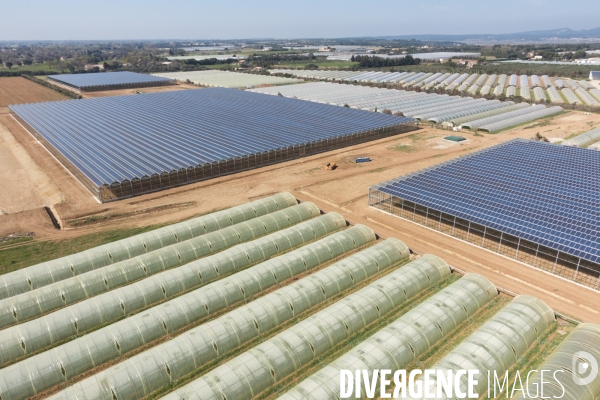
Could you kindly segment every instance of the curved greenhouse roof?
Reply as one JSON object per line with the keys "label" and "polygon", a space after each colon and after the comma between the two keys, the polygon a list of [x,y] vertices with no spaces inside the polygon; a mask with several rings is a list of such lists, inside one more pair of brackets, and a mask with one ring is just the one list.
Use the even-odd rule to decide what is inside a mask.
{"label": "curved greenhouse roof", "polygon": [[[408,248],[397,239],[388,239],[297,281],[279,289],[187,332],[182,335],[69,387],[56,397],[102,397],[109,387],[116,397],[122,399],[138,399],[166,386],[229,351],[296,317],[331,298],[400,262],[405,262],[410,254]],[[411,262],[294,325],[239,356],[221,364],[206,375],[221,376],[223,384],[232,392],[232,398],[251,398],[250,393],[258,393],[260,388],[272,382],[271,368],[276,368],[273,375],[281,378],[300,365],[281,358],[281,351],[299,352],[303,355],[311,342],[313,358],[338,341],[378,319],[381,314],[402,303],[449,274],[448,266],[419,264],[417,268]],[[254,371],[254,379],[244,380],[229,371],[243,372]],[[280,361],[275,363],[264,363],[260,354]],[[123,371],[130,371],[128,380],[121,379]],[[340,331],[337,326],[345,322],[349,328]],[[298,335],[305,336],[307,340],[298,342]],[[209,392],[200,390],[199,395],[208,396]],[[321,329],[329,330],[329,336],[324,336]],[[225,370],[228,377],[221,375]],[[329,321],[326,326],[321,321]]]}
{"label": "curved greenhouse roof", "polygon": [[[554,321],[554,313],[546,304],[531,296],[518,296],[439,361],[427,369],[458,372],[458,370],[475,370],[480,371],[474,376],[478,383],[473,387],[475,393],[482,397],[487,391],[488,385],[487,374],[494,372],[501,376],[520,360],[530,347],[538,340]],[[468,392],[467,375],[461,377],[460,382],[461,392]],[[434,382],[431,392],[435,393],[437,387]],[[408,399],[416,400],[418,398],[407,396]]]}
{"label": "curved greenhouse roof", "polygon": [[[544,399],[559,398],[566,400],[596,400],[600,394],[600,374],[596,374],[595,378],[586,384],[582,384],[589,374],[584,375],[590,366],[587,357],[593,357],[600,365],[600,326],[586,323],[580,325],[571,332],[545,360],[536,370],[540,371],[545,370],[546,378],[540,372],[532,374],[526,390],[535,397],[527,396],[528,399],[542,399],[539,389],[544,380]],[[559,370],[564,371],[558,376],[562,385],[558,385],[555,379],[547,379]],[[521,394],[513,398],[517,400],[525,399]],[[580,353],[585,353],[585,357]]]}
{"label": "curved greenhouse roof", "polygon": [[78,253],[24,268],[0,276],[0,298],[3,299],[26,292],[128,259],[183,241],[289,207],[297,204],[296,199],[290,193],[286,192],[248,203],[154,230],[83,251]]}
{"label": "curved greenhouse roof", "polygon": [[586,132],[566,140],[561,143],[563,145],[577,147],[586,147],[592,144],[600,141],[600,127]]}
{"label": "curved greenhouse roof", "polygon": [[555,115],[564,111],[560,106],[555,106],[535,111],[508,119],[503,120],[489,124],[484,125],[479,127],[482,131],[486,131],[491,133],[495,132],[512,127],[525,123],[533,121],[537,119]]}
{"label": "curved greenhouse roof", "polygon": [[389,369],[393,371],[404,369],[428,350],[446,338],[451,331],[498,295],[496,289],[486,278],[473,274],[468,274],[458,281],[421,303],[338,358],[306,379],[279,398],[283,400],[322,399],[334,399],[339,395],[340,383],[340,370],[345,369],[375,371],[373,370]]}

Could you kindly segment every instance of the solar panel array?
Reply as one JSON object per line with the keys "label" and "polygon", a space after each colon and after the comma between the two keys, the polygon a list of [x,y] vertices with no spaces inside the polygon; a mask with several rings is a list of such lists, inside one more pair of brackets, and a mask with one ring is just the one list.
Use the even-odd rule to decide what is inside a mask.
{"label": "solar panel array", "polygon": [[594,263],[600,263],[600,174],[600,154],[589,150],[520,139],[510,141],[428,169],[374,186],[373,189],[485,226]]}
{"label": "solar panel array", "polygon": [[391,127],[396,128],[413,120],[408,118],[369,112],[231,89],[213,88],[147,94],[136,96],[122,96],[31,104],[13,105],[9,108],[98,187],[217,162],[273,151],[279,152],[270,156],[268,163],[276,162],[291,156],[292,146],[305,146],[301,153],[314,151],[317,143],[325,143],[317,151],[329,150],[334,142],[340,147],[356,143],[346,142],[345,136]]}
{"label": "solar panel array", "polygon": [[170,84],[175,82],[171,79],[126,71],[120,72],[93,73],[79,74],[49,75],[48,79],[74,88],[86,91],[93,89],[97,89],[102,90],[106,87],[115,86],[133,86],[138,85],[143,86],[165,84]]}

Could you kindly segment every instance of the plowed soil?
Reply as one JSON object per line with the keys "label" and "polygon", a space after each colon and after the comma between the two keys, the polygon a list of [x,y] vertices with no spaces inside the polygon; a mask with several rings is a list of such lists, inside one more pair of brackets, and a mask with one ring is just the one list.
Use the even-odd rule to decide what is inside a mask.
{"label": "plowed soil", "polygon": [[0,80],[0,113],[8,113],[7,105],[14,104],[18,104],[49,101],[62,100],[69,98],[53,90],[21,77],[2,77]]}

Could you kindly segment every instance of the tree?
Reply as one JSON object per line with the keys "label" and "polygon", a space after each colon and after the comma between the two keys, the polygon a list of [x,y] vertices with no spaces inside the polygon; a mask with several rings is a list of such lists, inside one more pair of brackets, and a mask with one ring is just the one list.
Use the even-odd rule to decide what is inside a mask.
{"label": "tree", "polygon": [[5,65],[6,65],[10,70],[13,65],[13,63],[9,61],[7,61]]}

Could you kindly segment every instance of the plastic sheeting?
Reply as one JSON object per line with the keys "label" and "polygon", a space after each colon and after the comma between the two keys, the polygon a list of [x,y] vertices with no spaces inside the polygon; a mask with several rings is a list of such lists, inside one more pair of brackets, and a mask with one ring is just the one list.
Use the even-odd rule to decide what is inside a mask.
{"label": "plastic sheeting", "polygon": [[596,128],[576,136],[570,139],[565,140],[560,144],[564,145],[576,147],[586,147],[596,142],[600,142],[600,128]]}
{"label": "plastic sheeting", "polygon": [[[115,359],[152,341],[173,333],[201,319],[246,300],[293,277],[306,272],[375,240],[374,232],[361,224],[335,234],[212,283],[185,295],[88,334],[44,353],[35,356],[4,369],[0,381],[0,395],[4,399],[21,399],[66,381],[103,363]],[[339,214],[334,213],[321,217],[321,223],[330,218],[340,228],[346,223]],[[217,266],[226,273],[233,268],[221,264]],[[312,237],[309,231],[304,240],[309,241]],[[319,219],[308,222],[314,225]],[[322,234],[327,231],[314,229]],[[195,337],[188,335],[185,340]],[[179,339],[174,339],[169,347]]]}
{"label": "plastic sheeting", "polygon": [[243,400],[250,399],[291,374],[350,336],[409,299],[427,287],[438,282],[449,273],[448,267],[436,257],[432,263],[412,262],[339,301],[248,351],[221,365],[205,375],[165,397],[167,399],[214,399]]}
{"label": "plastic sheeting", "polygon": [[[409,249],[397,239],[388,239],[310,275],[290,285],[277,290],[205,324],[199,326],[170,341],[155,347],[109,369],[76,384],[53,398],[101,398],[112,397],[111,393],[120,400],[138,399],[205,365],[216,358],[291,319],[392,265],[407,260],[410,254]],[[370,237],[375,235],[369,230]],[[228,385],[234,382],[226,380]]]}
{"label": "plastic sheeting", "polygon": [[[596,363],[600,366],[600,325],[586,323],[580,325],[565,338],[562,342],[545,360],[542,365],[537,367],[537,371],[550,370],[544,373],[544,399],[562,398],[562,400],[594,400],[600,396],[600,373],[587,384],[576,384],[576,379],[581,383],[580,379],[584,379],[589,376],[589,372],[579,373],[579,366],[585,363],[589,364],[591,360],[586,359],[576,353],[583,352],[595,359]],[[542,399],[540,390],[542,379],[541,373],[537,373],[530,378],[527,389],[527,399]],[[556,375],[564,387],[564,391],[553,378],[555,371],[564,370]],[[523,396],[515,396],[515,400],[524,400]]]}
{"label": "plastic sheeting", "polygon": [[563,95],[566,99],[568,104],[576,104],[581,105],[582,103],[581,101],[570,88],[563,88],[561,91]]}
{"label": "plastic sheeting", "polygon": [[478,129],[492,133],[521,124],[533,121],[537,119],[546,117],[561,113],[563,111],[562,107],[555,106],[553,107],[545,108],[541,110],[533,111],[533,112],[508,119],[496,122],[482,126]]}
{"label": "plastic sheeting", "polygon": [[551,86],[547,88],[548,97],[549,96],[552,103],[564,104],[564,101],[555,87]]}
{"label": "plastic sheeting", "polygon": [[4,363],[55,344],[74,335],[94,329],[153,304],[176,296],[187,290],[196,288],[222,276],[266,259],[283,251],[288,250],[303,244],[307,238],[312,239],[334,231],[344,223],[340,215],[324,216],[272,234],[249,243],[243,244],[210,257],[192,262],[175,269],[169,270],[129,285],[89,299],[31,321],[0,331],[0,362]]}
{"label": "plastic sheeting", "polygon": [[0,276],[0,299],[26,292],[121,261],[153,251],[169,245],[183,241],[270,213],[298,204],[295,199],[290,193],[282,193],[276,195],[172,225],[110,243],[68,256],[28,267]]}
{"label": "plastic sheeting", "polygon": [[[540,336],[544,332],[550,327],[554,320],[554,313],[545,303],[531,296],[518,296],[449,353],[433,366],[426,368],[445,371],[476,370],[480,372],[474,376],[478,382],[473,391],[481,396],[487,391],[487,372],[495,371],[500,377],[513,366],[525,353]],[[466,393],[468,389],[467,376],[462,376],[460,382],[460,391]],[[437,386],[434,382],[430,392],[435,394]],[[443,397],[432,397],[438,399],[447,399]],[[417,400],[408,395],[408,399]],[[418,397],[419,400],[426,397]]]}
{"label": "plastic sheeting", "polygon": [[533,89],[534,98],[536,102],[544,102],[546,101],[546,97],[545,96],[544,91],[541,87],[537,86]]}
{"label": "plastic sheeting", "polygon": [[535,106],[527,106],[515,110],[510,112],[479,119],[474,120],[467,122],[463,122],[461,125],[462,127],[470,129],[476,129],[487,124],[521,115],[530,113],[534,111],[541,110],[546,107],[542,105],[537,105]]}
{"label": "plastic sheeting", "polygon": [[582,101],[587,105],[596,107],[600,107],[600,102],[597,100],[584,89],[582,88],[577,88],[575,91]]}
{"label": "plastic sheeting", "polygon": [[4,328],[93,297],[145,278],[242,243],[293,225],[319,215],[320,211],[313,203],[304,203],[209,233],[186,241],[174,244],[134,258],[123,261],[67,279],[12,297],[0,301],[0,328]]}
{"label": "plastic sheeting", "polygon": [[524,103],[515,104],[512,102],[506,102],[507,106],[505,107],[495,109],[488,111],[466,116],[459,118],[449,120],[455,126],[460,126],[462,123],[485,118],[514,111],[523,108],[528,107],[528,105]]}
{"label": "plastic sheeting", "polygon": [[463,278],[426,300],[331,363],[306,379],[278,399],[285,400],[315,400],[338,399],[340,386],[340,370],[345,369],[375,371],[373,370],[389,369],[393,371],[403,369],[433,346],[445,338],[449,333],[497,295],[497,290],[488,280],[478,275],[468,274]]}
{"label": "plastic sheeting", "polygon": [[541,80],[544,86],[547,88],[553,87],[553,85],[550,79],[547,75],[542,75],[541,78]]}

